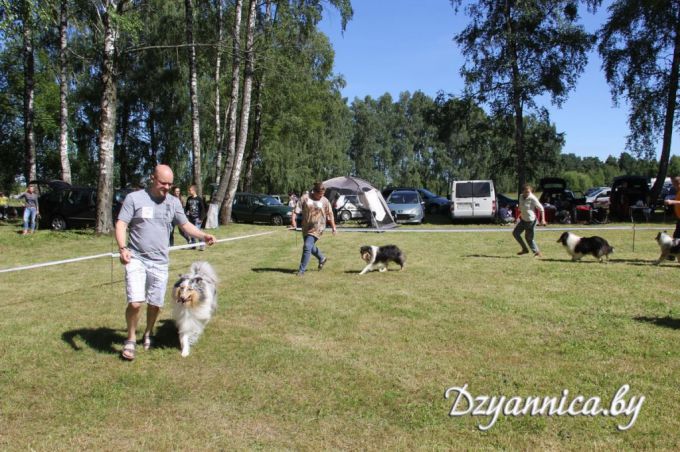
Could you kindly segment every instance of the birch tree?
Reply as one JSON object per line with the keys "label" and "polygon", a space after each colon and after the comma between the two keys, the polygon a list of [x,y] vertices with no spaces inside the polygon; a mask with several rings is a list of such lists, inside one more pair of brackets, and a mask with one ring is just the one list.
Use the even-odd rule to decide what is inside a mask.
{"label": "birch tree", "polygon": [[186,37],[188,45],[190,80],[189,86],[190,94],[191,116],[192,144],[192,171],[193,181],[197,188],[197,195],[202,197],[201,153],[200,130],[200,123],[198,101],[198,91],[196,59],[196,53],[193,34],[193,5],[192,0],[185,0],[186,24]]}
{"label": "birch tree", "polygon": [[103,30],[103,53],[101,69],[102,94],[101,98],[98,147],[99,151],[99,171],[97,197],[97,213],[96,232],[100,234],[107,234],[111,232],[113,224],[112,217],[113,184],[114,172],[114,153],[116,126],[116,116],[117,88],[115,72],[115,64],[116,42],[118,34],[113,18],[114,14],[121,12],[126,0],[103,0],[97,11]]}
{"label": "birch tree", "polygon": [[23,111],[24,121],[24,135],[25,177],[27,183],[37,178],[36,153],[34,124],[35,110],[35,92],[34,88],[35,80],[35,66],[33,44],[33,24],[32,13],[33,5],[31,0],[23,0],[21,4],[21,11],[23,30],[24,86],[24,107]]}
{"label": "birch tree", "polygon": [[60,127],[59,146],[62,176],[62,180],[71,184],[71,169],[68,154],[68,101],[67,97],[68,93],[67,46],[68,6],[68,0],[61,0],[60,6],[59,45],[60,94]]}

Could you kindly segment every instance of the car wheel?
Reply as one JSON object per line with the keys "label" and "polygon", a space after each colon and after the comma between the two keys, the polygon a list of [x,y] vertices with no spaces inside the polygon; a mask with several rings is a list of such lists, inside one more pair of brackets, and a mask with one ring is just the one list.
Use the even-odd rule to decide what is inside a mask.
{"label": "car wheel", "polygon": [[274,225],[279,226],[283,225],[283,217],[280,215],[273,215],[271,218],[271,223]]}
{"label": "car wheel", "polygon": [[350,220],[351,218],[351,214],[349,211],[345,210],[341,211],[339,216],[341,221],[345,222]]}
{"label": "car wheel", "polygon": [[436,204],[432,204],[429,206],[428,213],[431,214],[437,214],[439,209],[438,210],[438,206]]}
{"label": "car wheel", "polygon": [[59,215],[55,215],[51,220],[50,225],[52,229],[53,230],[58,231],[62,231],[66,229],[66,223],[65,218]]}

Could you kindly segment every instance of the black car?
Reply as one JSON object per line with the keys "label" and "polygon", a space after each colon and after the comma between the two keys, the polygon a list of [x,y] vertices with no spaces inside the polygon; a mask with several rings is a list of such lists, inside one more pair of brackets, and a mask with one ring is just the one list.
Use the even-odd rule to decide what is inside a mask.
{"label": "black car", "polygon": [[[96,212],[97,190],[91,187],[73,186],[63,181],[54,180],[52,181],[34,181],[30,183],[38,188],[39,198],[40,224],[41,228],[48,228],[58,231],[67,229],[93,227],[96,223]],[[114,223],[126,194],[132,190],[126,189],[119,189],[114,192],[112,218]]]}
{"label": "black car", "polygon": [[232,209],[232,219],[237,222],[263,222],[270,223],[274,225],[282,225],[291,222],[292,209],[288,206],[284,205],[277,199],[265,194],[241,193],[235,193]]}
{"label": "black car", "polygon": [[649,191],[649,186],[646,177],[640,176],[626,176],[615,177],[611,186],[610,201],[610,213],[621,220],[627,220],[632,216],[631,207],[641,206],[646,208],[650,206]]}

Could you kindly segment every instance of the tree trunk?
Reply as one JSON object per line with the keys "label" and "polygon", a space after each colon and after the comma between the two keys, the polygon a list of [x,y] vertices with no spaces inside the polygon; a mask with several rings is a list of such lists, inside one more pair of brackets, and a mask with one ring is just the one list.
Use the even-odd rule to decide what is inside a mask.
{"label": "tree trunk", "polygon": [[256,100],[254,120],[253,140],[246,160],[246,164],[244,173],[243,190],[247,192],[252,192],[253,172],[254,164],[258,156],[261,144],[261,133],[262,109],[261,96],[263,88],[262,82],[256,83]]}
{"label": "tree trunk", "polygon": [[60,112],[60,134],[59,145],[62,175],[62,180],[70,184],[72,180],[70,163],[68,157],[68,102],[67,97],[68,89],[67,66],[67,59],[66,55],[67,43],[68,7],[68,0],[62,0],[60,10]]}
{"label": "tree trunk", "polygon": [[254,46],[255,24],[257,5],[257,0],[251,0],[250,4],[248,20],[246,44],[246,58],[244,76],[244,81],[238,138],[238,142],[235,155],[232,172],[229,182],[228,193],[223,207],[226,218],[230,218],[233,204],[232,201],[236,193],[240,177],[245,149],[248,138],[248,134],[253,77],[254,75]]}
{"label": "tree trunk", "polygon": [[524,144],[523,107],[521,94],[520,77],[520,73],[518,63],[517,49],[512,21],[511,7],[508,0],[506,0],[504,11],[508,35],[507,38],[507,44],[511,59],[512,71],[512,105],[514,113],[514,136],[515,152],[517,160],[518,193],[521,193],[521,188],[526,182],[526,160]]}
{"label": "tree trunk", "polygon": [[224,167],[224,169],[218,168],[221,172],[218,188],[214,196],[211,200],[206,221],[206,228],[216,228],[220,222],[217,217],[221,215],[221,223],[226,224],[231,221],[230,214],[231,208],[228,216],[224,204],[229,183],[234,157],[236,145],[236,118],[240,84],[240,32],[243,0],[236,0],[235,5],[235,15],[232,35],[233,45],[232,79],[230,100],[228,108],[226,112],[228,116],[227,124],[228,128],[227,136],[223,142],[228,143],[227,156],[227,163]]}
{"label": "tree trunk", "polygon": [[[254,164],[258,157],[262,143],[262,104],[262,94],[265,88],[266,71],[266,67],[262,66],[260,77],[256,84],[256,99],[253,137],[252,144],[246,162],[246,166],[243,185],[245,191],[252,192],[253,172]],[[264,31],[266,45],[268,45],[270,37],[269,32],[271,17],[271,0],[265,0],[265,17],[264,21],[265,33]]]}
{"label": "tree trunk", "polygon": [[158,140],[156,132],[155,123],[155,102],[152,101],[149,106],[148,120],[147,121],[149,130],[150,152],[149,159],[151,168],[155,168],[158,163]]}
{"label": "tree trunk", "polygon": [[677,102],[676,103],[679,81],[680,59],[680,11],[675,23],[674,49],[669,82],[668,95],[663,135],[662,148],[659,163],[659,168],[656,180],[651,192],[651,197],[650,202],[655,203],[661,192],[667,173],[670,156],[672,135],[673,134],[674,118]]}
{"label": "tree trunk", "polygon": [[216,54],[215,73],[215,114],[214,118],[215,122],[215,148],[216,152],[215,159],[216,163],[215,180],[218,185],[221,164],[222,134],[220,113],[221,115],[220,94],[221,66],[222,48],[224,39],[223,38],[223,11],[222,0],[216,0],[218,33],[218,45]]}
{"label": "tree trunk", "polygon": [[121,123],[120,144],[118,152],[119,158],[118,157],[119,165],[119,169],[120,177],[119,181],[120,187],[126,187],[128,184],[128,175],[129,171],[128,164],[128,145],[129,141],[128,137],[129,133],[130,113],[130,102],[128,99],[124,99],[122,107]]}
{"label": "tree trunk", "polygon": [[35,94],[34,89],[34,76],[35,70],[34,61],[31,10],[32,6],[30,0],[24,0],[22,4],[23,28],[24,82],[24,135],[25,177],[27,183],[37,178],[36,155],[34,123],[34,98]]}
{"label": "tree trunk", "polygon": [[201,157],[200,128],[200,123],[198,105],[197,69],[196,64],[196,54],[193,36],[193,7],[192,0],[185,0],[186,22],[186,35],[187,43],[190,44],[189,49],[190,83],[190,97],[192,121],[193,176],[193,183],[196,184],[198,196],[202,197]]}
{"label": "tree trunk", "polygon": [[96,233],[101,234],[111,233],[112,225],[112,204],[113,192],[114,158],[117,90],[114,69],[114,63],[116,39],[116,34],[110,15],[113,5],[110,1],[106,1],[101,15],[104,34],[104,48],[102,66],[102,90],[99,141],[99,173],[97,197],[97,220]]}

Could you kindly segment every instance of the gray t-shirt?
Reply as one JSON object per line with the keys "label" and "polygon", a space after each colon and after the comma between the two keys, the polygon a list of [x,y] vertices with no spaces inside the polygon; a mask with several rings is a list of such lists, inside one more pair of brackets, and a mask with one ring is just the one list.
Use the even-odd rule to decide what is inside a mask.
{"label": "gray t-shirt", "polygon": [[155,198],[146,190],[138,190],[127,195],[117,219],[128,224],[128,245],[134,257],[160,264],[168,264],[168,258],[169,238],[173,225],[182,225],[189,222],[179,200],[173,196],[167,196],[163,198]]}
{"label": "gray t-shirt", "polygon": [[19,199],[23,198],[25,201],[25,207],[30,208],[38,208],[38,199],[39,197],[37,193],[31,193],[25,192],[20,195],[19,194]]}

